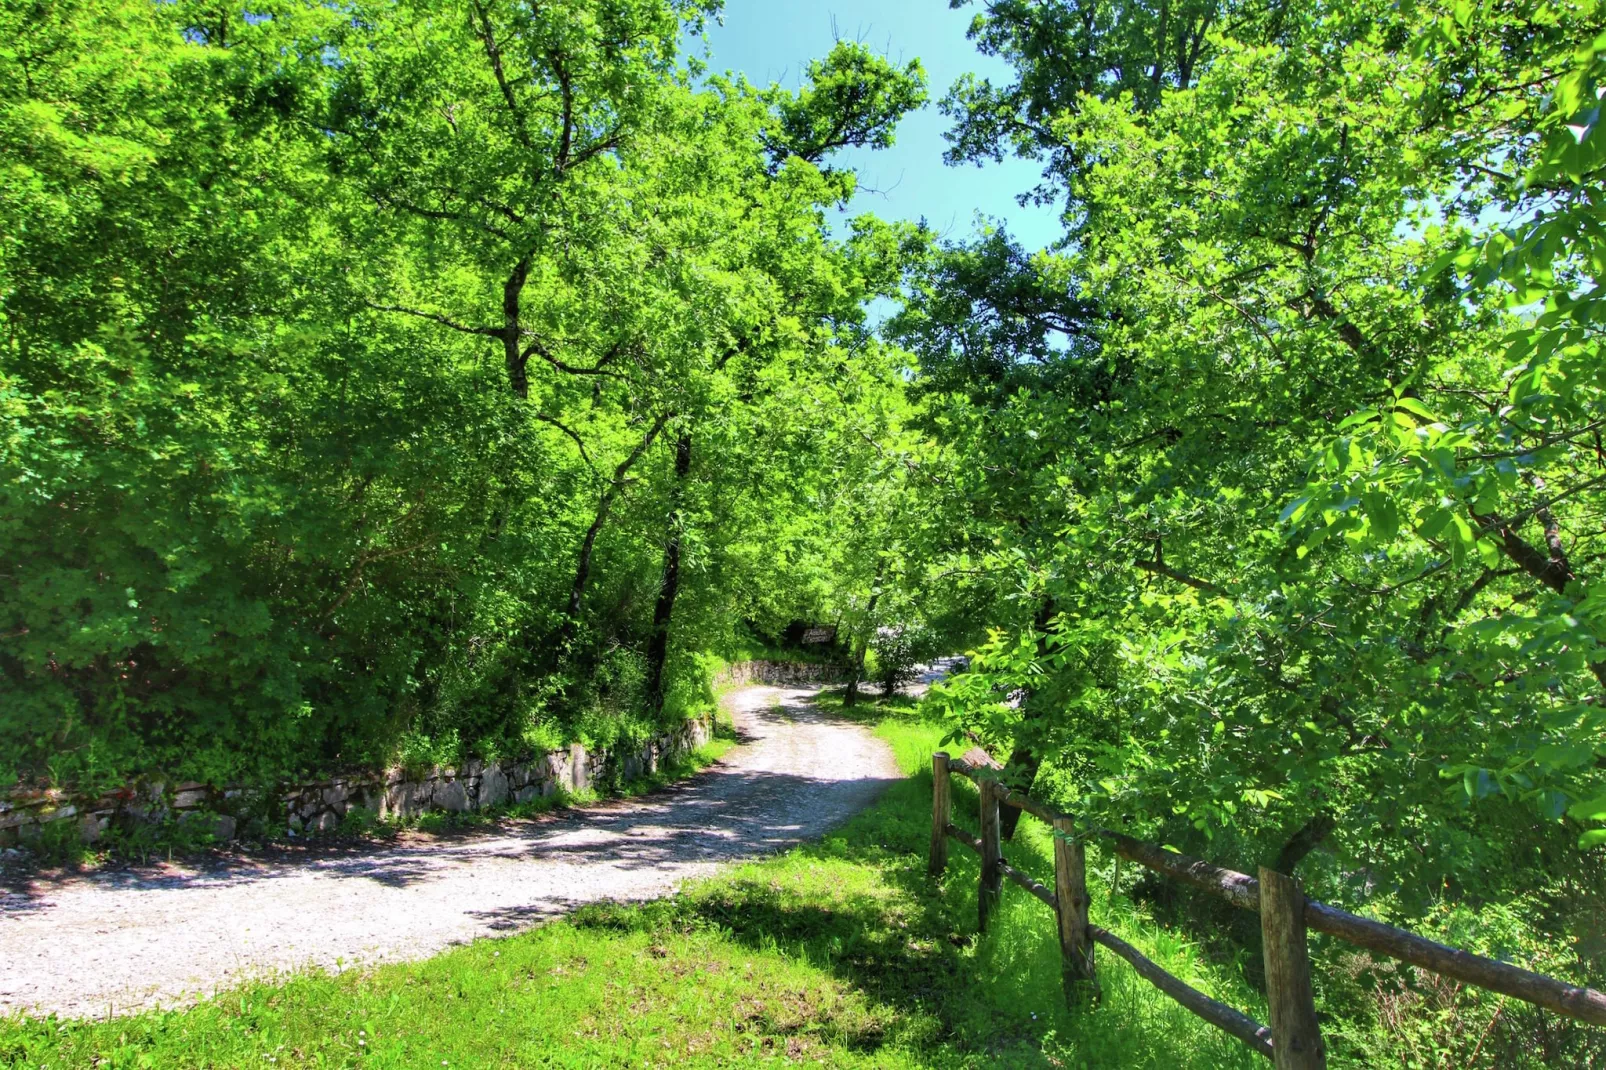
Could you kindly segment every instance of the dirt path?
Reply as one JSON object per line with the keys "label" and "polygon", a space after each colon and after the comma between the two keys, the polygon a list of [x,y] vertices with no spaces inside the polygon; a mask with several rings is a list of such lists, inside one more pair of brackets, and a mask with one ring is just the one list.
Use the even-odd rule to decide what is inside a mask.
{"label": "dirt path", "polygon": [[457,837],[408,836],[396,845],[275,860],[242,860],[202,869],[166,866],[35,883],[0,900],[0,1014],[54,1012],[64,1016],[101,1015],[190,1001],[253,976],[312,966],[328,968],[425,957],[453,943],[517,930],[590,901],[655,898],[725,862],[776,851],[821,833],[869,803],[899,773],[889,749],[861,727],[821,716],[808,702],[811,690],[754,687],[737,692],[728,703],[744,742],[713,768],[671,789],[637,800],[593,806]]}

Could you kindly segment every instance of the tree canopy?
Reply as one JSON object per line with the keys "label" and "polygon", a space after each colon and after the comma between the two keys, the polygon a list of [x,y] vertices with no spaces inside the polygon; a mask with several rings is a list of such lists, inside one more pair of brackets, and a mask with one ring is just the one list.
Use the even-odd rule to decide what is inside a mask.
{"label": "tree canopy", "polygon": [[865,302],[898,286],[897,235],[868,219],[835,237],[826,218],[853,193],[853,173],[831,163],[836,149],[890,144],[897,118],[924,98],[923,73],[846,42],[814,64],[799,91],[689,73],[680,39],[710,13],[710,5],[649,0],[542,5],[255,5],[250,8],[88,1],[6,8],[4,234],[4,560],[5,774],[91,784],[152,772],[197,779],[279,777],[394,757],[485,753],[637,732],[700,703],[708,685],[699,657],[750,626],[773,635],[791,620],[832,616],[833,513],[896,411],[898,361],[865,330]]}

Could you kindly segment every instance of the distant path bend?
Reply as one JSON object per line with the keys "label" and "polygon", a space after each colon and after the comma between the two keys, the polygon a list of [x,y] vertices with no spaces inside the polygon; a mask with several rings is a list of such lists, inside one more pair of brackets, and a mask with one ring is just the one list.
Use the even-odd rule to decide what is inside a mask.
{"label": "distant path bend", "polygon": [[725,863],[781,850],[827,831],[870,803],[899,772],[889,747],[861,726],[824,716],[809,702],[814,690],[751,686],[726,697],[742,742],[714,767],[684,782],[637,800],[608,802],[455,836],[404,835],[399,843],[347,851],[311,849],[306,855],[234,860],[203,868],[168,866],[42,881],[0,897],[0,1012],[96,1016],[193,1001],[244,980],[312,966],[327,968],[423,958],[457,942],[516,931],[589,902],[657,898]]}

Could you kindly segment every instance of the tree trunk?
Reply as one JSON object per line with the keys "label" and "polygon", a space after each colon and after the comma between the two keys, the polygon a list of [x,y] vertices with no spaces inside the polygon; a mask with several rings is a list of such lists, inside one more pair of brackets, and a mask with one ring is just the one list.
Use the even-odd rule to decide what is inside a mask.
{"label": "tree trunk", "polygon": [[850,674],[844,697],[844,706],[853,706],[857,703],[859,687],[863,676],[869,638],[869,628],[874,628],[874,614],[879,598],[884,576],[885,564],[884,559],[878,562],[871,595],[866,610],[867,629],[858,642],[856,652],[852,655]]}
{"label": "tree trunk", "polygon": [[612,479],[600,499],[594,518],[583,539],[563,620],[552,638],[552,658],[561,657],[574,638],[577,630],[581,605],[588,583],[596,540],[605,523],[612,505],[625,486],[628,472],[650,446],[672,415],[666,412],[659,416],[633,451],[616,467]]}
{"label": "tree trunk", "polygon": [[649,708],[655,715],[662,712],[665,696],[665,673],[671,621],[680,583],[682,543],[684,521],[682,504],[691,461],[692,439],[689,431],[681,434],[676,443],[674,472],[675,480],[671,490],[671,506],[668,536],[665,547],[662,581],[654,611],[653,628],[647,651],[648,671],[647,692]]}
{"label": "tree trunk", "polygon": [[1322,812],[1314,816],[1289,838],[1282,848],[1273,868],[1280,873],[1292,876],[1298,864],[1326,838],[1336,827],[1336,821],[1330,813]]}
{"label": "tree trunk", "polygon": [[1158,26],[1154,46],[1155,52],[1151,80],[1154,91],[1154,106],[1158,106],[1162,85],[1166,54],[1169,25],[1170,0],[1161,0],[1158,18]]}
{"label": "tree trunk", "polygon": [[521,315],[520,307],[522,291],[532,266],[531,257],[525,256],[516,265],[503,285],[503,325],[500,337],[504,351],[504,362],[511,392],[519,399],[528,399],[527,359],[522,350]]}
{"label": "tree trunk", "polygon": [[[1010,785],[1029,795],[1043,759],[1026,746],[1018,744],[1012,750],[1006,767],[1009,771],[1018,773],[1020,779]],[[1053,597],[1045,597],[1034,620],[1034,626],[1038,633],[1037,656],[1041,658],[1047,654],[1046,629],[1056,613]],[[1005,807],[1001,817],[1001,833],[1004,840],[1011,842],[1022,812],[1014,807]],[[1023,722],[1031,722],[1041,716],[1033,706],[1033,694],[1028,691],[1022,698]]]}
{"label": "tree trunk", "polygon": [[595,544],[616,496],[617,487],[610,487],[602,496],[592,522],[585,533],[578,556],[575,575],[572,583],[563,618],[555,634],[552,646],[554,655],[559,656],[571,643],[575,635],[584,594],[588,585]]}

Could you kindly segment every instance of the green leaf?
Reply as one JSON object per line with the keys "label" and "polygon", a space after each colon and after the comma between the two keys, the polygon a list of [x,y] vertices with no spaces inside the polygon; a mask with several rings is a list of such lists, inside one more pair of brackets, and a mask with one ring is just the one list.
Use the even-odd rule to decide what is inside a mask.
{"label": "green leaf", "polygon": [[1292,525],[1297,525],[1312,501],[1311,497],[1307,496],[1296,499],[1284,508],[1279,517],[1280,522]]}
{"label": "green leaf", "polygon": [[1591,800],[1576,803],[1567,810],[1568,816],[1580,821],[1606,821],[1606,794]]}
{"label": "green leaf", "polygon": [[1429,540],[1434,539],[1450,525],[1453,515],[1448,508],[1439,507],[1430,512],[1420,526],[1417,533],[1422,539]]}
{"label": "green leaf", "polygon": [[1440,421],[1420,400],[1410,397],[1400,397],[1395,403],[1396,409],[1404,411],[1418,418],[1425,423],[1435,423]]}
{"label": "green leaf", "polygon": [[1367,491],[1360,496],[1363,510],[1371,526],[1373,533],[1380,541],[1387,542],[1394,540],[1398,535],[1400,527],[1400,514],[1398,508],[1390,497],[1377,491]]}

